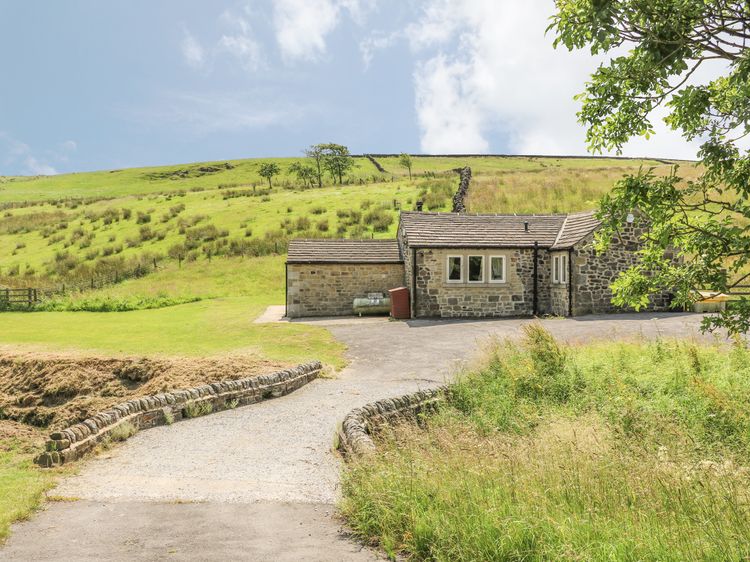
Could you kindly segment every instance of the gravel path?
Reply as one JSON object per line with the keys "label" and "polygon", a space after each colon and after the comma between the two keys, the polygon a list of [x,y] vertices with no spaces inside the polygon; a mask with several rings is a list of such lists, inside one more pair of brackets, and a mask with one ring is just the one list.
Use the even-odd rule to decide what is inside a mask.
{"label": "gravel path", "polygon": [[[332,450],[335,427],[349,410],[368,402],[443,383],[459,361],[467,359],[486,336],[515,337],[526,320],[393,322],[370,318],[322,320],[313,323],[327,327],[336,337],[348,345],[351,364],[334,379],[320,379],[285,397],[145,431],[108,453],[84,464],[80,474],[62,482],[53,494],[78,498],[82,501],[54,504],[29,522],[16,525],[7,546],[0,551],[0,559],[27,560],[94,559],[106,553],[110,560],[157,559],[174,555],[180,559],[205,560],[228,556],[249,560],[275,558],[279,560],[373,560],[378,556],[347,539],[335,518],[333,506],[339,497],[339,459]],[[599,338],[699,336],[697,329],[701,316],[676,314],[656,315],[641,314],[544,320],[545,326],[558,337],[572,342]]]}

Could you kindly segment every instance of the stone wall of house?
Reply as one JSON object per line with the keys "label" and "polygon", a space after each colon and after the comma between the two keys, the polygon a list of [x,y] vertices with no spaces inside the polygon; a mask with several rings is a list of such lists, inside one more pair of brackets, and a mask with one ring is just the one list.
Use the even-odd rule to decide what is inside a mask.
{"label": "stone wall of house", "polygon": [[550,301],[550,314],[558,316],[568,316],[570,311],[569,306],[569,288],[568,283],[553,283],[552,269],[553,257],[561,255],[568,255],[568,251],[549,252],[549,273]]}
{"label": "stone wall of house", "polygon": [[[574,316],[603,313],[622,312],[626,310],[611,303],[612,291],[610,287],[619,274],[637,263],[639,257],[636,252],[642,247],[639,239],[643,229],[627,223],[621,228],[619,240],[614,241],[604,253],[597,253],[594,248],[594,234],[589,235],[576,245],[572,253],[572,280],[574,284],[572,312]],[[671,298],[670,292],[666,291],[652,298],[648,311],[668,310]]]}
{"label": "stone wall of house", "polygon": [[404,263],[376,264],[291,264],[287,264],[287,315],[291,318],[300,317],[353,315],[352,305],[355,298],[366,297],[368,293],[383,293],[387,296],[388,290],[405,285]]}
{"label": "stone wall of house", "polygon": [[[533,315],[534,287],[534,249],[418,249],[416,256],[416,317],[493,317],[524,316]],[[491,256],[504,255],[506,260],[506,281],[502,283],[489,283],[486,272],[484,283],[446,283],[447,257],[455,255],[464,255],[464,269],[469,255],[484,255],[486,268]],[[549,252],[538,250],[538,314],[548,313],[550,305],[549,276]]]}

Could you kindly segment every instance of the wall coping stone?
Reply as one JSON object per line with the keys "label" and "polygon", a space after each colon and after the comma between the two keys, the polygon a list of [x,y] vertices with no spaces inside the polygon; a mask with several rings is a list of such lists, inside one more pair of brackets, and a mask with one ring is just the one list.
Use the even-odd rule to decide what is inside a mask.
{"label": "wall coping stone", "polygon": [[376,446],[371,436],[380,427],[400,421],[416,419],[419,414],[434,411],[445,398],[447,386],[441,386],[433,389],[417,391],[417,392],[377,401],[351,411],[346,415],[339,429],[339,449],[346,453],[358,456],[363,456],[376,451]]}
{"label": "wall coping stone", "polygon": [[108,438],[115,429],[125,423],[130,423],[139,430],[171,423],[187,418],[186,407],[196,404],[209,404],[212,412],[250,404],[290,393],[318,377],[322,368],[321,361],[313,361],[266,375],[216,382],[188,389],[181,389],[132,399],[114,406],[70,427],[51,433],[45,446],[46,450],[35,459],[36,463],[43,467],[57,466],[80,458],[94,449],[97,444]]}

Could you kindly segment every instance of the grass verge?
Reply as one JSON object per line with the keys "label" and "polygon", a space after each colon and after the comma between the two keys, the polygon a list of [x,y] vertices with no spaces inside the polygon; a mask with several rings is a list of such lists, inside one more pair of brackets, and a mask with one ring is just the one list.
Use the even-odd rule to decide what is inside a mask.
{"label": "grass verge", "polygon": [[746,467],[750,445],[750,353],[744,348],[699,347],[689,342],[611,343],[577,347],[561,347],[541,328],[531,328],[522,344],[495,343],[481,367],[463,376],[451,391],[451,403],[429,419],[424,429],[404,425],[382,434],[375,457],[350,463],[345,473],[342,509],[357,534],[384,547],[389,554],[404,553],[418,560],[741,560],[750,556],[750,470]]}
{"label": "grass verge", "polygon": [[33,463],[33,455],[38,452],[38,446],[43,440],[40,432],[8,421],[0,421],[0,544],[7,538],[10,526],[14,521],[26,519],[43,501],[45,492],[53,486],[56,472],[39,470]]}

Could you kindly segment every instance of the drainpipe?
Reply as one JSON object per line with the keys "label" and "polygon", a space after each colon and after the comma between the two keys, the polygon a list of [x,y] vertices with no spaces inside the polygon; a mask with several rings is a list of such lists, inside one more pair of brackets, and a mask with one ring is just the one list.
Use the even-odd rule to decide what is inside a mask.
{"label": "drainpipe", "polygon": [[537,316],[538,312],[538,241],[534,241],[534,246],[533,271],[533,316]]}
{"label": "drainpipe", "polygon": [[417,295],[416,291],[417,283],[417,265],[416,261],[417,253],[417,248],[412,248],[412,299],[411,317],[416,318]]}
{"label": "drainpipe", "polygon": [[568,274],[567,278],[568,284],[568,297],[569,301],[568,306],[568,316],[573,317],[573,281],[572,276],[573,272],[572,255],[572,248],[568,250]]}

